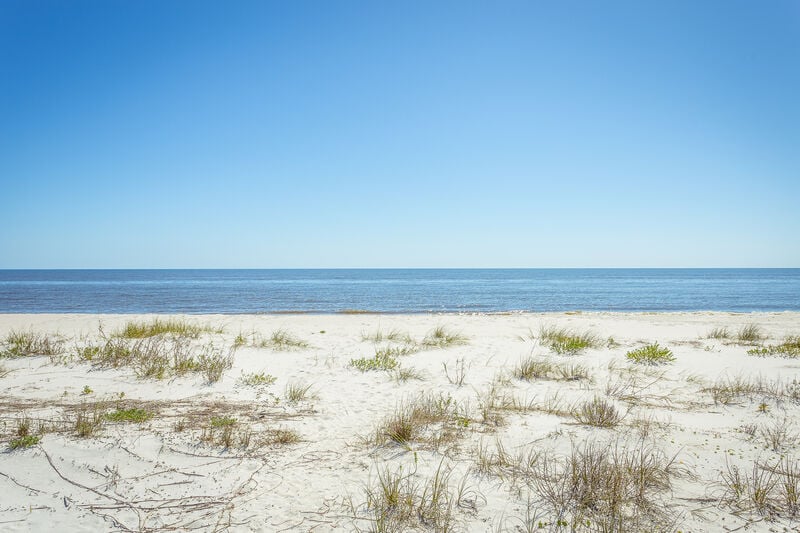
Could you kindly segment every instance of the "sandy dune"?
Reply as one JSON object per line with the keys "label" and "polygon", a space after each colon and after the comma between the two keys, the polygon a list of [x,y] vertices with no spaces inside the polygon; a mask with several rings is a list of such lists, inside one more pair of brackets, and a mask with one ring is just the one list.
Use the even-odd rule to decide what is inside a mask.
{"label": "sandy dune", "polygon": [[[0,345],[0,448],[0,530],[7,531],[382,531],[646,531],[795,531],[800,485],[800,467],[795,463],[800,409],[799,360],[790,353],[748,355],[748,351],[800,335],[800,314],[661,313],[655,314],[564,313],[492,315],[221,315],[158,317],[205,328],[197,336],[168,334],[129,340],[115,336],[130,322],[151,323],[155,316],[69,315],[0,315],[0,339],[21,332],[50,336],[52,355],[11,354],[12,344]],[[171,358],[160,371],[123,355],[105,357],[103,351],[134,345],[152,355],[166,349]],[[633,364],[625,353],[654,342],[672,351],[674,362],[659,365]],[[580,350],[567,343],[555,347],[541,333],[549,328],[590,334],[591,347]],[[212,384],[203,369],[229,357],[232,365]],[[747,325],[756,324],[765,338],[740,342],[736,335]],[[514,375],[524,361],[537,363],[526,380]],[[607,415],[608,428],[591,425],[593,415]],[[714,328],[727,328],[728,338],[706,338]],[[362,367],[395,367],[360,371],[351,361],[363,358]],[[598,472],[576,474],[594,464]],[[396,481],[395,491],[379,489]],[[619,474],[617,489],[608,485]]]}

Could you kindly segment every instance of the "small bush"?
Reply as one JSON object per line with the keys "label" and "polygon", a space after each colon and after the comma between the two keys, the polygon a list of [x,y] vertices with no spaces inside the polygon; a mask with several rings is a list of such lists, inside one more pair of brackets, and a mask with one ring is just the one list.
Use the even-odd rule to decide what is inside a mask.
{"label": "small bush", "polygon": [[748,350],[747,353],[750,355],[762,357],[773,356],[788,358],[796,358],[800,357],[800,336],[794,336],[788,337],[782,343],[775,345],[769,345]]}
{"label": "small bush", "polygon": [[373,371],[388,371],[397,368],[399,364],[396,358],[385,352],[378,352],[371,358],[366,358],[352,359],[349,364],[350,366],[359,370],[362,372]]}
{"label": "small bush", "polygon": [[276,377],[262,372],[253,372],[251,373],[242,373],[242,374],[239,380],[243,385],[252,387],[267,386],[274,384],[277,379]]}
{"label": "small bush", "polygon": [[140,408],[130,408],[126,409],[116,409],[116,410],[105,414],[105,419],[112,422],[139,423],[143,423],[149,420],[153,417],[153,413]]}
{"label": "small bush", "polygon": [[670,349],[661,346],[657,343],[653,343],[630,351],[626,353],[627,359],[635,363],[640,364],[657,365],[671,363],[675,361],[675,357]]}
{"label": "small bush", "polygon": [[9,443],[9,448],[12,450],[28,448],[36,445],[41,441],[41,436],[30,435],[26,435],[12,440]]}

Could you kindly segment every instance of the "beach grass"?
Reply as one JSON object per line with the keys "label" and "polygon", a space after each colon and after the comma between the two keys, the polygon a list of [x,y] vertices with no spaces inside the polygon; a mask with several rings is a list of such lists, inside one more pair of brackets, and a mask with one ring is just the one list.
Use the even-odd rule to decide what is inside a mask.
{"label": "beach grass", "polygon": [[183,319],[172,318],[166,319],[156,318],[149,321],[129,321],[119,330],[114,332],[112,336],[128,339],[141,339],[161,335],[171,335],[188,338],[195,339],[204,333],[213,333],[220,334],[224,331],[220,328],[213,328],[209,326],[195,324]]}
{"label": "beach grass", "polygon": [[63,346],[64,342],[58,336],[30,331],[17,331],[11,330],[2,341],[2,349],[0,349],[0,358],[16,358],[34,356],[56,356],[63,352]]}
{"label": "beach grass", "polygon": [[149,420],[154,416],[152,412],[139,408],[127,408],[119,409],[104,414],[106,420],[112,422],[139,423],[143,423]]}
{"label": "beach grass", "polygon": [[602,346],[602,340],[596,335],[590,332],[579,332],[568,328],[552,326],[541,326],[538,337],[540,341],[554,352],[561,355],[574,355],[590,348],[597,348]]}
{"label": "beach grass", "polygon": [[773,356],[788,358],[796,358],[800,357],[800,336],[789,336],[782,342],[778,344],[774,344],[753,348],[747,351],[749,355],[762,357]]}
{"label": "beach grass", "polygon": [[766,338],[761,327],[756,324],[749,324],[741,327],[736,334],[736,341],[741,344],[753,344],[763,340]]}
{"label": "beach grass", "polygon": [[614,405],[613,403],[599,397],[595,397],[590,401],[583,402],[573,410],[572,415],[578,423],[603,428],[611,428],[616,426],[622,421],[623,416]]}
{"label": "beach grass", "polygon": [[437,326],[434,329],[427,333],[422,342],[422,346],[429,348],[445,348],[456,345],[461,345],[466,344],[468,340],[466,336],[458,332],[451,330],[445,326]]}
{"label": "beach grass", "polygon": [[644,346],[627,352],[626,357],[628,360],[638,364],[653,365],[661,365],[675,362],[675,358],[672,352],[669,348],[661,346],[656,342]]}

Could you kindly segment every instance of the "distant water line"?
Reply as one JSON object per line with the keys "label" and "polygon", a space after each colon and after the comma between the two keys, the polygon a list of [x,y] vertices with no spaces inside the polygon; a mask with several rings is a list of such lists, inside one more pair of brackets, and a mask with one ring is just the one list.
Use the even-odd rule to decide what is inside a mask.
{"label": "distant water line", "polygon": [[741,312],[764,311],[800,311],[800,269],[342,269],[298,270],[0,270],[0,313],[343,313],[376,312],[384,313],[562,311],[720,311]]}

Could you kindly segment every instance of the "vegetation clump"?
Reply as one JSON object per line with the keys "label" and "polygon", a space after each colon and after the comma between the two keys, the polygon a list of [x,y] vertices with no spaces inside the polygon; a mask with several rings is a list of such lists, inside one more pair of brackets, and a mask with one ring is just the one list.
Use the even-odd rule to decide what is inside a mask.
{"label": "vegetation clump", "polygon": [[252,387],[267,386],[274,384],[277,379],[276,377],[266,373],[262,372],[243,373],[239,380],[243,385]]}
{"label": "vegetation clump", "polygon": [[457,332],[450,331],[450,330],[443,326],[438,326],[428,333],[422,341],[422,345],[429,348],[445,348],[454,345],[466,344],[467,340],[467,337]]}
{"label": "vegetation clump", "polygon": [[41,436],[35,435],[26,435],[14,439],[9,442],[9,448],[12,450],[28,448],[36,445],[41,441]]}
{"label": "vegetation clump", "polygon": [[153,413],[141,408],[130,408],[126,409],[117,409],[111,412],[105,414],[105,419],[112,422],[137,423],[143,423],[149,420],[153,417]]}
{"label": "vegetation clump", "polygon": [[539,379],[544,380],[567,381],[577,381],[589,378],[589,373],[585,366],[579,365],[574,365],[560,364],[545,360],[538,360],[530,357],[523,360],[514,368],[513,373],[514,377],[526,381],[533,381]]}
{"label": "vegetation clump", "polygon": [[201,333],[221,333],[222,330],[199,325],[180,319],[163,319],[157,318],[149,322],[141,321],[128,321],[122,329],[114,333],[113,336],[129,339],[139,339],[169,334],[180,337],[195,339],[199,337]]}
{"label": "vegetation clump", "polygon": [[675,459],[643,441],[629,447],[617,444],[590,441],[582,446],[574,446],[569,456],[560,458],[544,454],[536,460],[526,481],[540,495],[544,508],[558,516],[560,525],[579,525],[572,531],[581,530],[584,524],[587,531],[660,531],[664,523],[670,523],[667,508],[659,498],[670,490],[673,477],[678,474]]}
{"label": "vegetation clump", "polygon": [[778,344],[754,348],[747,351],[749,355],[764,357],[767,356],[774,356],[788,358],[795,358],[800,357],[800,336],[789,336],[782,343]]}
{"label": "vegetation clump", "polygon": [[210,343],[204,346],[198,356],[192,355],[192,347],[185,338],[178,337],[170,338],[162,336],[145,337],[137,339],[128,339],[112,336],[99,345],[88,345],[76,348],[75,356],[79,359],[101,368],[131,368],[137,377],[144,379],[162,379],[172,376],[179,376],[189,373],[203,373],[210,384],[220,379],[224,371],[232,367],[233,361],[233,350],[226,352]]}
{"label": "vegetation clump", "polygon": [[461,413],[459,404],[449,395],[428,395],[411,402],[400,404],[395,411],[381,423],[376,428],[372,443],[379,445],[390,442],[402,445],[407,445],[412,442],[420,442],[430,444],[436,447],[451,440],[462,429],[469,425],[469,418]]}
{"label": "vegetation clump", "polygon": [[672,363],[676,360],[672,352],[669,348],[660,346],[657,342],[626,352],[626,358],[631,361],[638,364],[657,365]]}
{"label": "vegetation clump", "polygon": [[0,358],[14,358],[43,355],[50,356],[55,356],[62,353],[63,341],[56,337],[50,335],[33,332],[10,331],[4,340],[2,350],[0,350]]}
{"label": "vegetation clump", "polygon": [[711,339],[715,339],[720,340],[729,339],[731,335],[727,327],[716,327],[711,330],[707,333],[706,338]]}
{"label": "vegetation clump", "polygon": [[621,422],[623,417],[612,403],[596,396],[593,400],[583,403],[578,407],[573,410],[572,415],[579,423],[596,427],[607,428],[616,426]]}
{"label": "vegetation clump", "polygon": [[373,357],[369,358],[364,358],[352,359],[349,364],[350,366],[359,370],[362,372],[373,371],[389,371],[397,368],[399,364],[396,358],[386,351],[377,351]]}
{"label": "vegetation clump", "polygon": [[599,337],[592,333],[588,332],[578,332],[565,328],[558,328],[553,326],[547,327],[544,326],[540,328],[539,337],[542,342],[554,352],[561,355],[575,355],[587,349],[600,347],[602,343]]}
{"label": "vegetation clump", "polygon": [[312,385],[301,383],[287,383],[284,393],[284,398],[290,403],[298,403],[310,399],[312,395],[311,392]]}
{"label": "vegetation clump", "polygon": [[272,333],[269,339],[263,339],[257,340],[253,343],[256,347],[269,348],[279,351],[287,351],[306,348],[310,345],[305,341],[297,337],[284,329],[278,329]]}
{"label": "vegetation clump", "polygon": [[754,344],[766,338],[760,326],[753,324],[749,324],[739,329],[736,338],[737,342],[741,344]]}
{"label": "vegetation clump", "polygon": [[455,511],[461,503],[464,488],[463,483],[457,490],[451,487],[451,470],[441,464],[429,479],[418,480],[414,472],[404,472],[402,468],[393,471],[386,468],[379,470],[376,480],[365,487],[366,502],[364,506],[367,518],[372,524],[371,531],[382,532],[424,531],[452,532],[457,530]]}

